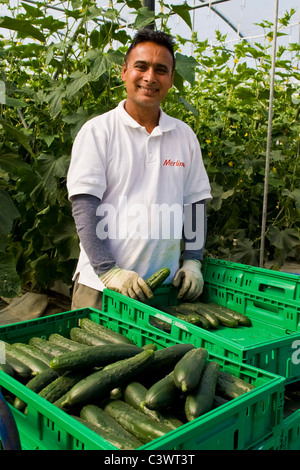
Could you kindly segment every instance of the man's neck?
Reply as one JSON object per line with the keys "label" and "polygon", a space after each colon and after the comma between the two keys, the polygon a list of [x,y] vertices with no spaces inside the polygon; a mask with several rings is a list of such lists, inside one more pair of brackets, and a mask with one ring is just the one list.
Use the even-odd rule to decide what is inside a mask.
{"label": "man's neck", "polygon": [[139,124],[145,128],[150,135],[153,130],[159,124],[160,109],[154,109],[146,107],[142,109],[133,108],[129,102],[125,101],[124,108],[129,115]]}

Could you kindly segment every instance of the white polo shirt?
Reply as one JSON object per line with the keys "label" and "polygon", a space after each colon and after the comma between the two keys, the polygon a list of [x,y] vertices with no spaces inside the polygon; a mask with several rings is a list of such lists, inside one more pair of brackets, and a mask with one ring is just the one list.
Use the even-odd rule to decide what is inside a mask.
{"label": "white polo shirt", "polygon": [[[124,109],[124,100],[113,110],[96,117],[86,122],[76,136],[73,146],[70,166],[67,177],[67,185],[69,197],[80,194],[96,195],[102,202],[96,215],[104,217],[97,227],[97,234],[102,238],[109,236],[111,251],[117,264],[122,268],[136,271],[145,279],[162,267],[169,267],[171,271],[170,277],[164,282],[171,282],[178,267],[184,205],[211,198],[209,181],[203,163],[198,139],[190,127],[181,121],[167,115],[161,110],[159,124],[150,134],[132,118]],[[95,289],[102,290],[103,286],[90,264],[82,245],[75,275],[79,272],[79,282]]]}

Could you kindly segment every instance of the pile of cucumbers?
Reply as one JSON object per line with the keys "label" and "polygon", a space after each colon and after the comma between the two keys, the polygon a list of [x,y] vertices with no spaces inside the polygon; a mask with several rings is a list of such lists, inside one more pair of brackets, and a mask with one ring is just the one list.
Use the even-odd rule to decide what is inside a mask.
{"label": "pile of cucumbers", "polygon": [[183,320],[207,330],[211,329],[216,330],[222,327],[234,328],[243,326],[244,327],[250,327],[252,324],[251,319],[245,315],[223,306],[213,303],[206,303],[197,301],[195,302],[185,302],[178,305],[164,306],[157,305],[157,309]]}
{"label": "pile of cucumbers", "polygon": [[[53,332],[48,338],[33,337],[26,343],[6,344],[6,371],[39,395],[84,424],[120,450],[132,450],[165,434],[223,404],[251,390],[253,386],[243,380],[221,370],[218,362],[208,359],[208,351],[203,348],[197,348],[192,344],[177,344],[159,349],[153,343],[140,347],[135,344],[127,337],[93,321],[89,318],[81,318],[79,325],[70,329],[69,338]],[[16,396],[11,403],[26,415],[27,404]]]}

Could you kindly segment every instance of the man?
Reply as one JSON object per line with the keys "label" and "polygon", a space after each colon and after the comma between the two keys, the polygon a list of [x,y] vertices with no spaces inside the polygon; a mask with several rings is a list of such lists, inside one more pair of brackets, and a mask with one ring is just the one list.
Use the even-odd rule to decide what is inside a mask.
{"label": "man", "polygon": [[[209,181],[202,160],[200,146],[191,128],[184,123],[165,114],[159,106],[173,84],[175,65],[173,38],[164,33],[145,29],[137,33],[126,55],[122,70],[122,79],[126,85],[127,97],[115,109],[90,120],[80,130],[74,142],[67,183],[73,213],[80,241],[81,251],[75,275],[72,308],[76,309],[86,306],[101,308],[102,292],[104,288],[112,289],[132,298],[145,301],[153,295],[144,279],[163,267],[170,267],[170,277],[165,281],[179,287],[179,297],[186,300],[193,300],[201,294],[203,287],[201,268],[206,225],[205,214],[205,201],[211,197]],[[183,226],[198,224],[196,218],[201,214],[201,225],[196,236],[191,226],[188,231],[194,235],[194,245],[183,232],[184,248],[182,267],[179,264]],[[198,236],[202,241],[199,246],[196,240]],[[184,208],[190,209],[186,216]]]}

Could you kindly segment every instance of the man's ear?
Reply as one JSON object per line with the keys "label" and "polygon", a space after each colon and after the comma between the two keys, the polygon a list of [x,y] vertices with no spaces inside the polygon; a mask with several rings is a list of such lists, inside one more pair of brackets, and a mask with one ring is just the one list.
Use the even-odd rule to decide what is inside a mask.
{"label": "man's ear", "polygon": [[171,84],[170,88],[172,88],[174,84],[175,70],[172,72],[171,80]]}
{"label": "man's ear", "polygon": [[121,77],[124,82],[125,80],[125,75],[127,68],[126,62],[124,62],[122,68]]}

